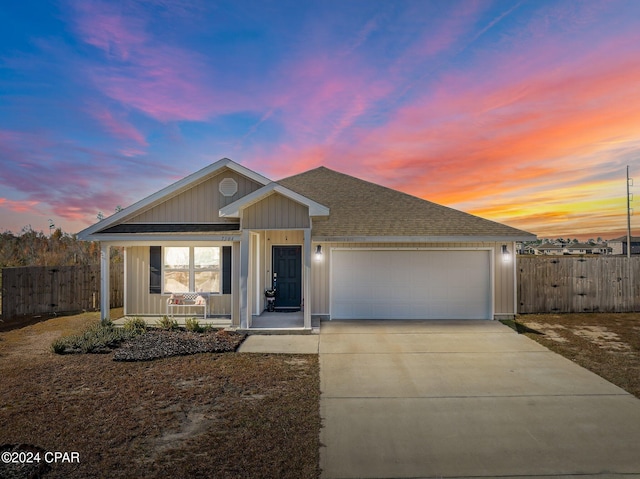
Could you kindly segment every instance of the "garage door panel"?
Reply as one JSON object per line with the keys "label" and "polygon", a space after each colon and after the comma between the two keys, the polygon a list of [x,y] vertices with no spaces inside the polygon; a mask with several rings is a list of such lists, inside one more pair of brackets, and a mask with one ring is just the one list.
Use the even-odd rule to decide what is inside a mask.
{"label": "garage door panel", "polygon": [[331,313],[332,318],[395,319],[491,319],[490,254],[488,250],[420,250],[333,250],[332,255],[332,270]]}

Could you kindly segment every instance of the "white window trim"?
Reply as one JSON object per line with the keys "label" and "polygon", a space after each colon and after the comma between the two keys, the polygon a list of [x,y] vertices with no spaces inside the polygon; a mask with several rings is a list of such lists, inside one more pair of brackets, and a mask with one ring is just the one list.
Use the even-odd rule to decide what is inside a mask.
{"label": "white window trim", "polygon": [[[219,291],[201,291],[210,295],[222,295],[222,247],[218,245],[191,245],[187,246],[183,245],[176,245],[174,246],[162,246],[162,267],[161,278],[162,294],[181,294],[181,292],[166,291],[165,286],[165,272],[188,272],[189,282],[188,292],[195,292],[195,275],[196,271],[195,264],[195,248],[198,247],[217,248],[219,261],[218,268],[219,278],[218,283],[219,287]],[[189,268],[166,268],[165,261],[165,252],[167,247],[180,247],[189,248]],[[215,271],[212,269],[200,269],[197,271]]]}

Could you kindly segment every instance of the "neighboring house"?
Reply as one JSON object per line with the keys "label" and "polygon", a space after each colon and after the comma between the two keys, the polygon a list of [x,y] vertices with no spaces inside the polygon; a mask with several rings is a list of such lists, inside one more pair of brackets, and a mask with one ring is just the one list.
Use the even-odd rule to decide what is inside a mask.
{"label": "neighboring house", "polygon": [[[102,298],[108,298],[109,247],[125,247],[125,316],[160,316],[166,314],[166,303],[172,292],[201,291],[209,293],[209,316],[227,318],[230,327],[251,328],[253,319],[265,310],[264,290],[276,287],[276,309],[304,311],[299,327],[311,329],[311,315],[326,319],[487,319],[515,317],[516,306],[515,242],[535,240],[535,235],[321,167],[275,182],[225,158],[79,232],[80,239],[101,241],[102,252]],[[109,305],[102,299],[102,318],[109,316]]]}
{"label": "neighboring house", "polygon": [[[627,236],[624,236],[608,241],[607,244],[611,249],[611,253],[615,255],[627,255]],[[631,236],[631,254],[640,254],[640,237],[636,236]]]}
{"label": "neighboring house", "polygon": [[565,246],[565,253],[570,255],[597,254],[606,254],[611,250],[607,245],[586,243],[570,243]]}
{"label": "neighboring house", "polygon": [[550,243],[545,243],[534,248],[534,254],[541,255],[564,255],[564,245],[558,245]]}
{"label": "neighboring house", "polygon": [[604,244],[578,243],[557,244],[551,243],[544,243],[540,245],[527,246],[523,247],[527,254],[548,255],[576,255],[611,254],[611,248]]}

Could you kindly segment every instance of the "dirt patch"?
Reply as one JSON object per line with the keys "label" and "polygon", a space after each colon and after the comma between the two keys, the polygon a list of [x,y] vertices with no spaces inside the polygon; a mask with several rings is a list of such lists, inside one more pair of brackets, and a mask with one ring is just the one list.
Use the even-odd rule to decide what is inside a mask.
{"label": "dirt patch", "polygon": [[526,333],[528,337],[537,341],[554,351],[572,360],[640,398],[640,313],[589,313],[585,314],[537,315],[520,315],[517,322],[541,334]]}
{"label": "dirt patch", "polygon": [[57,337],[76,333],[98,318],[94,315],[80,315],[76,317],[57,318],[0,334],[0,446],[13,447],[24,444],[46,451],[79,452],[80,462],[52,464],[46,478],[122,477],[319,478],[319,382],[318,359],[316,355],[258,355],[227,353],[207,353],[137,362],[114,362],[111,355],[56,355],[50,352],[50,342]]}
{"label": "dirt patch", "polygon": [[561,325],[557,324],[548,324],[532,321],[526,323],[526,326],[543,334],[547,339],[558,342],[563,343],[569,342],[565,335],[569,332],[567,328]]}

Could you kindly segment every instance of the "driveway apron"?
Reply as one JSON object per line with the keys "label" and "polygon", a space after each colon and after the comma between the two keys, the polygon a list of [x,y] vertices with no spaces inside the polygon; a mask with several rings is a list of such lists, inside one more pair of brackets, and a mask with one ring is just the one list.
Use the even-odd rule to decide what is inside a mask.
{"label": "driveway apron", "polygon": [[322,419],[320,464],[323,479],[366,478],[480,477],[640,477],[640,401],[623,390],[496,321],[354,321],[323,321],[320,334],[321,412]]}

